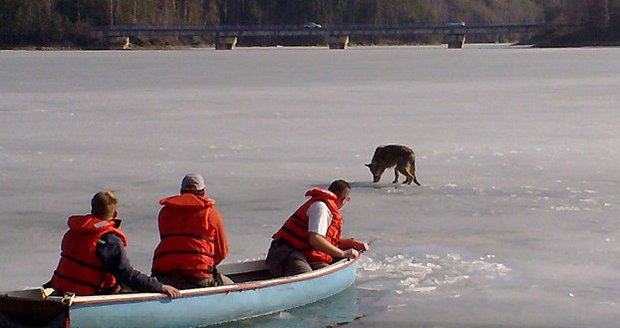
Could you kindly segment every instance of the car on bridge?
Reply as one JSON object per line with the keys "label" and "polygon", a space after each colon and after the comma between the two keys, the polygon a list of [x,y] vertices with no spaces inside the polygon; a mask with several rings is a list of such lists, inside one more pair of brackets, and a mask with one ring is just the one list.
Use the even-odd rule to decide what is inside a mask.
{"label": "car on bridge", "polygon": [[464,21],[452,21],[454,22],[450,22],[446,23],[446,26],[455,27],[464,26],[466,25]]}
{"label": "car on bridge", "polygon": [[322,25],[314,22],[308,22],[303,25],[304,28],[311,29],[321,29],[322,27]]}

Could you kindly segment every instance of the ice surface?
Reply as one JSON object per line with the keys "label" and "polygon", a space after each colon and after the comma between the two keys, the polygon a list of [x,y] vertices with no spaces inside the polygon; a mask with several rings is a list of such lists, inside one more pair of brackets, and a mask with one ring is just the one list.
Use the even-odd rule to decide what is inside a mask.
{"label": "ice surface", "polygon": [[[45,283],[55,267],[67,215],[86,212],[91,195],[103,188],[118,192],[123,227],[129,237],[128,253],[134,266],[148,273],[157,237],[156,217],[159,199],[178,192],[180,178],[189,171],[205,174],[209,196],[216,198],[230,237],[230,262],[263,256],[275,231],[302,200],[307,188],[326,185],[335,178],[346,178],[353,186],[352,200],[344,210],[346,235],[374,242],[361,261],[356,283],[359,311],[366,314],[352,326],[461,327],[618,327],[620,309],[620,215],[620,92],[620,48],[534,49],[469,45],[455,52],[442,47],[364,47],[335,51],[319,48],[109,52],[0,52],[0,287],[0,291]],[[404,143],[416,150],[419,186],[392,185],[393,171],[386,171],[380,183],[373,184],[366,166],[378,144]]]}

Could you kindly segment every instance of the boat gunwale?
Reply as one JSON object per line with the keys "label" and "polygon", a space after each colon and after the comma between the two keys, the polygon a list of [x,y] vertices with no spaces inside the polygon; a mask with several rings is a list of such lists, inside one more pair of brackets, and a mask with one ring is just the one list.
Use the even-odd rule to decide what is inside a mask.
{"label": "boat gunwale", "polygon": [[[327,267],[309,272],[296,275],[277,278],[247,282],[229,285],[181,290],[181,298],[184,298],[215,294],[235,292],[247,290],[252,290],[265,288],[273,286],[302,281],[309,280],[328,275],[337,271],[340,271],[348,267],[357,261],[357,259],[344,259]],[[90,296],[76,296],[72,301],[71,305],[89,305],[93,304],[131,302],[165,299],[173,300],[164,294],[158,293],[132,293],[130,294],[100,295]],[[61,301],[64,297],[49,297],[45,300],[52,301]]]}

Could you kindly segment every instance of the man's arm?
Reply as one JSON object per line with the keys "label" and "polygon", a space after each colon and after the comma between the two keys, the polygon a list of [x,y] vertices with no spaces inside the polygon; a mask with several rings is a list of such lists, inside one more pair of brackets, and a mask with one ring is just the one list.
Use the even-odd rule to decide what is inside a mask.
{"label": "man's arm", "polygon": [[314,249],[321,251],[335,258],[355,258],[359,256],[359,253],[355,248],[341,249],[333,245],[329,242],[322,236],[314,232],[309,232],[309,242]]}
{"label": "man's arm", "polygon": [[210,226],[216,231],[215,235],[216,235],[215,242],[214,257],[215,265],[218,265],[221,261],[227,257],[228,253],[228,246],[227,237],[224,224],[221,215],[217,209],[213,208],[209,212],[209,216],[208,218]]}
{"label": "man's arm", "polygon": [[131,289],[140,292],[154,292],[165,293],[172,297],[176,297],[180,296],[180,292],[172,287],[162,284],[155,278],[149,277],[132,267],[127,257],[123,243],[119,237],[112,233],[109,233],[101,237],[97,246],[97,253],[102,259],[107,270],[117,279],[119,283],[122,283]]}
{"label": "man's arm", "polygon": [[321,201],[317,201],[311,204],[306,212],[309,218],[308,229],[309,234],[308,241],[313,248],[323,252],[335,258],[355,258],[360,254],[354,249],[350,249],[340,248],[333,245],[325,238],[332,219],[331,214],[326,204]]}

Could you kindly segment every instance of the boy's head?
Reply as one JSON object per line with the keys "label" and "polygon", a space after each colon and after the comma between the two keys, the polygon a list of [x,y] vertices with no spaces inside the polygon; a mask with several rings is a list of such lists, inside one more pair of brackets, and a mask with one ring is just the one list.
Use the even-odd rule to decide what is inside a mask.
{"label": "boy's head", "polygon": [[115,195],[110,191],[102,191],[95,194],[91,200],[91,214],[96,217],[102,219],[112,219],[116,217],[117,213],[117,205],[118,201]]}

